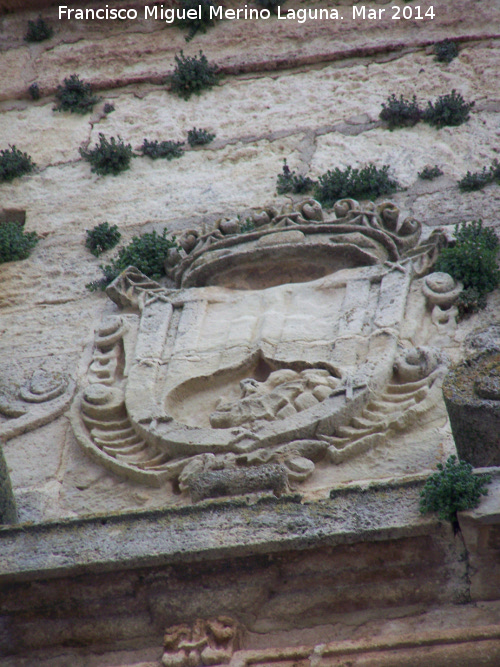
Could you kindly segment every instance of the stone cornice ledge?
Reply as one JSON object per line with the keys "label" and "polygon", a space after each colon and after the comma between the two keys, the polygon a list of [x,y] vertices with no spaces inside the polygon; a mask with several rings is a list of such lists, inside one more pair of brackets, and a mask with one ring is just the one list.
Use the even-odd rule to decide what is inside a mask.
{"label": "stone cornice ledge", "polygon": [[236,557],[259,553],[266,554],[360,542],[390,540],[427,534],[449,538],[452,529],[447,525],[419,514],[419,495],[423,482],[415,479],[404,482],[372,485],[366,488],[354,487],[336,492],[332,499],[303,503],[299,496],[248,498],[243,497],[205,502],[187,507],[96,516],[39,524],[6,527],[0,531],[0,580],[27,580],[90,572],[96,572]]}

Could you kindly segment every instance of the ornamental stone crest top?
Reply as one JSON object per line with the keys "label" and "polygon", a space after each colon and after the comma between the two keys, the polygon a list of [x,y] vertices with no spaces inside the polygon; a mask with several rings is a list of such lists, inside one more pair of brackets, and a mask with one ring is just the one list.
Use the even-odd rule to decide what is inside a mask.
{"label": "ornamental stone crest top", "polygon": [[[78,441],[92,458],[117,474],[151,485],[171,483],[176,491],[190,494],[192,500],[265,490],[278,494],[313,478],[317,472],[366,454],[384,442],[389,431],[409,429],[429,407],[443,372],[440,355],[430,347],[401,345],[401,332],[412,281],[429,273],[445,238],[438,230],[421,243],[421,224],[410,217],[401,221],[397,207],[389,202],[362,208],[354,199],[337,201],[329,219],[315,200],[257,211],[243,225],[232,219],[221,219],[212,230],[186,230],[166,258],[167,273],[175,287],[161,286],[130,266],[106,290],[119,309],[116,315],[102,321],[97,333],[86,385],[77,396],[72,407],[72,423]],[[461,287],[434,274],[426,277],[427,316],[445,322]]]}

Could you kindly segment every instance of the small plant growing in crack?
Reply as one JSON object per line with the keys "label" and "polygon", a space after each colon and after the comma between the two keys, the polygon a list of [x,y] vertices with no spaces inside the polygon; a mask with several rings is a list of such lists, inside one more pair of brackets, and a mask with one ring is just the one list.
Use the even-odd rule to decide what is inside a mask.
{"label": "small plant growing in crack", "polygon": [[458,312],[461,318],[486,306],[486,294],[494,290],[500,283],[500,271],[497,266],[497,259],[500,243],[493,229],[489,228],[483,228],[482,221],[478,220],[467,224],[455,225],[455,244],[442,250],[437,262],[435,270],[447,273],[463,283],[464,287],[457,302]]}
{"label": "small plant growing in crack", "polygon": [[35,101],[39,100],[41,96],[41,92],[38,83],[34,82],[29,86],[28,91],[29,94],[32,100]]}
{"label": "small plant growing in crack", "polygon": [[314,188],[315,198],[326,208],[332,207],[337,200],[348,197],[364,199],[374,199],[382,195],[395,192],[399,188],[399,183],[389,175],[389,165],[385,165],[379,168],[372,164],[362,168],[353,168],[349,166],[344,171],[337,167],[320,176]]}
{"label": "small plant growing in crack", "polygon": [[494,182],[500,184],[500,163],[495,158],[489,168],[484,167],[480,172],[472,172],[468,171],[465,177],[464,177],[458,181],[458,187],[462,192],[466,192],[478,190]]}
{"label": "small plant growing in crack", "polygon": [[134,236],[128,245],[120,249],[117,256],[113,258],[109,264],[100,266],[103,273],[103,278],[85,285],[90,291],[103,290],[123,271],[130,266],[134,266],[150,278],[154,280],[160,280],[165,274],[165,261],[169,249],[178,247],[175,238],[166,238],[167,230],[166,227],[160,235],[156,231],[145,233],[140,236]]}
{"label": "small plant growing in crack", "polygon": [[250,218],[246,218],[245,222],[240,223],[240,227],[239,232],[243,234],[246,233],[250,232],[255,230],[256,228],[255,222]]}
{"label": "small plant growing in crack", "polygon": [[[211,0],[182,0],[181,5],[181,10],[184,10],[184,17],[177,19],[176,23],[181,28],[188,29],[188,34],[185,39],[187,43],[199,32],[204,33],[211,26],[215,25],[216,20],[213,16],[213,12],[218,6]],[[196,14],[194,17],[188,16],[189,10],[195,10]]]}

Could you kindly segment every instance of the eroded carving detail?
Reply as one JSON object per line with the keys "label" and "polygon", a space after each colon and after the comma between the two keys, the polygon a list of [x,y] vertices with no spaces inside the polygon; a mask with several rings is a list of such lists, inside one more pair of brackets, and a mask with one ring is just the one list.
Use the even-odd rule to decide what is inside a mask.
{"label": "eroded carving detail", "polygon": [[1,386],[0,391],[0,439],[6,440],[46,424],[58,417],[69,405],[75,389],[75,383],[64,374],[39,369],[31,374],[30,378],[19,387],[9,386]]}
{"label": "eroded carving detail", "polygon": [[[88,372],[88,385],[76,400],[71,416],[77,438],[89,453],[113,471],[156,486],[170,480],[195,500],[229,494],[268,490],[278,494],[313,475],[318,465],[338,464],[384,442],[390,434],[407,430],[426,409],[439,384],[443,366],[438,354],[425,348],[412,349],[397,357],[400,330],[412,277],[431,267],[443,238],[439,233],[418,247],[422,226],[412,218],[401,220],[398,208],[390,202],[361,208],[356,200],[339,200],[329,220],[315,200],[256,210],[252,216],[253,228],[243,233],[238,219],[221,219],[211,229],[187,230],[165,259],[168,272],[179,288],[165,288],[130,267],[108,288],[108,295],[123,310],[121,316],[103,322],[96,335],[94,356]],[[425,283],[431,304],[449,304],[448,283],[430,275]]]}
{"label": "eroded carving detail", "polygon": [[67,389],[68,382],[66,377],[49,373],[44,370],[36,370],[33,374],[30,380],[20,388],[20,397],[25,401],[29,403],[42,403],[58,397]]}
{"label": "eroded carving detail", "polygon": [[401,353],[394,364],[394,375],[383,391],[372,395],[360,414],[353,417],[348,425],[338,427],[335,436],[322,436],[325,441],[329,443],[328,454],[330,460],[335,463],[339,463],[386,442],[390,434],[408,430],[438,399],[441,389],[441,381],[446,369],[437,350],[422,348],[412,348]]}
{"label": "eroded carving detail", "polygon": [[[323,263],[331,253],[332,247],[343,243],[343,255],[354,255],[350,260],[355,262],[360,257],[359,249],[366,249],[365,264],[369,254],[375,262],[382,260],[398,261],[401,255],[416,246],[421,234],[421,223],[412,218],[399,221],[399,210],[392,202],[385,202],[376,207],[372,203],[363,208],[353,199],[340,200],[335,204],[333,218],[326,219],[319,203],[312,199],[292,204],[284,204],[280,210],[273,206],[253,211],[250,218],[254,229],[245,231],[238,219],[216,221],[215,227],[201,231],[188,229],[178,239],[181,250],[170,252],[166,264],[168,275],[175,280],[178,286],[213,284],[214,276],[224,264],[217,261],[227,256],[227,249],[241,246],[240,263],[245,261],[249,252],[255,253],[255,246],[261,247],[297,243],[303,243],[302,254],[314,251],[317,265],[320,258]],[[318,277],[327,268],[320,266],[315,267],[320,273],[316,276],[312,266],[307,266],[311,278]],[[290,276],[282,282],[295,282],[294,278]],[[429,252],[427,246],[418,256]],[[219,274],[216,284],[223,284]],[[299,261],[301,257],[295,256],[295,262]]]}
{"label": "eroded carving detail", "polygon": [[194,667],[227,664],[230,660],[235,650],[239,649],[239,629],[237,623],[229,617],[220,616],[209,620],[198,619],[193,624],[184,624],[173,626],[167,629],[164,638],[164,653],[162,657],[162,666],[167,667]]}
{"label": "eroded carving detail", "polygon": [[426,276],[422,285],[422,289],[428,305],[431,310],[431,317],[434,324],[441,330],[448,325],[453,326],[458,315],[458,308],[454,306],[463,289],[463,284],[455,280],[448,274],[440,272],[435,272]]}
{"label": "eroded carving detail", "polygon": [[339,379],[326,370],[318,368],[297,372],[291,369],[283,369],[272,372],[264,383],[249,377],[240,382],[241,394],[237,401],[228,401],[222,397],[219,401],[216,410],[210,416],[211,426],[215,428],[228,428],[236,426],[248,425],[262,420],[269,421],[276,419],[284,419],[320,403],[330,396],[340,383]]}
{"label": "eroded carving detail", "polygon": [[[90,456],[105,465],[109,469],[120,474],[126,474],[129,478],[156,486],[172,476],[172,466],[168,465],[170,458],[167,454],[148,442],[136,432],[128,416],[122,384],[125,367],[123,338],[128,328],[121,317],[113,317],[105,320],[96,333],[94,354],[88,373],[89,384],[77,397],[71,412],[72,425],[77,439]],[[122,275],[122,282],[130,279]],[[178,466],[174,466],[174,472],[178,472]]]}

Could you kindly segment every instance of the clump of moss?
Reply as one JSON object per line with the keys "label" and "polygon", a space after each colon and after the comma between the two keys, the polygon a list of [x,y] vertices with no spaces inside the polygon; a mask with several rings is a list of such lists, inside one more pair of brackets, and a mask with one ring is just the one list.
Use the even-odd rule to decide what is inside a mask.
{"label": "clump of moss", "polygon": [[41,16],[35,21],[28,20],[28,26],[27,31],[24,38],[26,42],[40,42],[49,39],[53,36],[53,29]]}
{"label": "clump of moss", "polygon": [[389,165],[384,165],[381,169],[372,164],[359,169],[348,166],[344,171],[337,167],[320,176],[314,188],[315,198],[325,207],[332,207],[337,200],[349,197],[363,199],[374,199],[382,195],[391,193],[397,190],[399,186],[398,181],[389,176]]}
{"label": "clump of moss", "polygon": [[427,107],[422,116],[423,120],[432,126],[439,128],[447,126],[458,126],[469,120],[470,116],[470,111],[474,105],[474,102],[466,103],[461,94],[456,92],[456,90],[452,90],[452,93],[439,97],[435,103],[429,101]]}
{"label": "clump of moss", "polygon": [[34,232],[24,232],[22,225],[17,222],[10,222],[0,223],[0,263],[4,263],[14,261],[23,260],[27,258],[39,240],[38,235]]}
{"label": "clump of moss", "polygon": [[9,149],[4,149],[0,150],[0,182],[7,182],[11,181],[15,178],[29,173],[33,171],[35,165],[30,156],[26,153],[19,150],[15,145],[11,145]]}
{"label": "clump of moss", "polygon": [[276,189],[278,194],[284,194],[288,193],[301,194],[309,191],[314,187],[315,183],[311,178],[298,174],[294,171],[290,170],[285,159],[281,175],[278,173]]}
{"label": "clump of moss", "polygon": [[92,230],[86,230],[86,242],[85,244],[92,254],[97,257],[104,252],[116,246],[122,236],[116,225],[110,226],[107,221],[95,226]]}
{"label": "clump of moss", "polygon": [[381,104],[383,108],[379,115],[380,119],[387,123],[390,130],[401,127],[408,127],[416,125],[420,120],[422,116],[422,112],[416,100],[415,94],[411,100],[407,100],[401,95],[398,99],[393,93],[385,103]]}
{"label": "clump of moss", "polygon": [[100,266],[104,276],[99,280],[88,284],[87,288],[91,291],[104,288],[109,284],[123,271],[130,266],[134,266],[151,279],[158,280],[165,275],[165,260],[169,249],[178,247],[174,238],[166,238],[167,230],[165,227],[161,236],[156,231],[145,233],[140,236],[134,236],[129,244],[119,250],[118,254],[109,264]]}
{"label": "clump of moss", "polygon": [[55,111],[69,111],[73,113],[83,114],[91,112],[94,106],[98,102],[98,98],[92,94],[92,89],[90,84],[86,83],[79,79],[78,75],[74,74],[69,77],[64,79],[63,85],[59,85],[55,95],[58,102],[54,108]]}
{"label": "clump of moss", "polygon": [[157,140],[152,141],[144,140],[140,150],[144,156],[148,156],[152,159],[165,159],[170,160],[181,157],[184,153],[184,142],[165,141],[159,142]]}
{"label": "clump of moss", "polygon": [[112,136],[109,140],[100,132],[98,142],[93,149],[89,150],[80,149],[81,156],[91,164],[91,171],[100,175],[106,175],[111,174],[116,175],[128,169],[133,155],[131,144],[125,144],[120,137],[116,139]]}
{"label": "clump of moss", "polygon": [[218,82],[220,77],[217,66],[209,63],[205,56],[200,49],[199,56],[184,56],[182,49],[179,55],[175,55],[176,66],[173,73],[170,77],[170,86],[172,91],[187,101],[192,94],[199,94],[205,89],[215,86]]}

